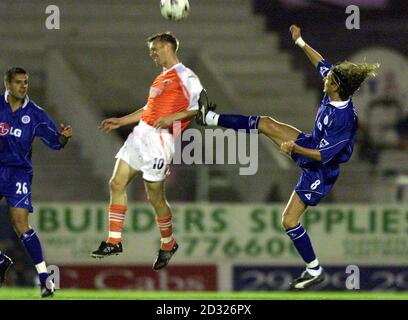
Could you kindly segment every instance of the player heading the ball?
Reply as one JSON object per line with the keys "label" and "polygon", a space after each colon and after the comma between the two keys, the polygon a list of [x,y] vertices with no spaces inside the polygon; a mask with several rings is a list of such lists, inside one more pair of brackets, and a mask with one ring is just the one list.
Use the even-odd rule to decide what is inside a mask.
{"label": "player heading the ball", "polygon": [[169,173],[169,166],[175,151],[173,131],[173,121],[181,121],[181,131],[185,129],[196,114],[199,106],[198,99],[203,88],[199,79],[194,72],[181,63],[177,56],[179,42],[171,33],[161,33],[149,37],[147,42],[151,58],[162,71],[151,84],[148,98],[145,106],[132,113],[120,118],[110,118],[102,121],[100,129],[107,132],[126,125],[138,123],[116,156],[117,161],[109,184],[110,190],[109,217],[109,234],[106,241],[102,241],[98,249],[92,252],[91,256],[95,258],[101,258],[122,253],[122,230],[127,209],[127,202],[126,189],[136,176],[141,175],[143,179],[148,200],[156,212],[156,220],[161,236],[161,244],[153,269],[157,271],[165,267],[179,247],[173,236],[172,217],[172,211],[166,197],[165,188],[166,177]]}

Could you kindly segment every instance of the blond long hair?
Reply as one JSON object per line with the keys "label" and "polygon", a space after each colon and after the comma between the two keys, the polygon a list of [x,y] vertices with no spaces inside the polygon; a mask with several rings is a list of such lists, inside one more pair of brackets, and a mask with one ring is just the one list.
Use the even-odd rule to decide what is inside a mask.
{"label": "blond long hair", "polygon": [[338,93],[342,100],[346,100],[350,98],[359,88],[366,78],[375,77],[375,70],[381,67],[379,63],[372,64],[364,63],[353,63],[348,61],[344,61],[333,65],[332,72],[334,76],[336,84],[340,87]]}

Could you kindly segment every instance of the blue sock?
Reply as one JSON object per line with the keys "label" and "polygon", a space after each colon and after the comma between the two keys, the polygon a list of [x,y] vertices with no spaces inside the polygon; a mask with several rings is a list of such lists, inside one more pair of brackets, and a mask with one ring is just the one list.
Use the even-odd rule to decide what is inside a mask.
{"label": "blue sock", "polygon": [[257,130],[260,118],[259,116],[246,116],[238,115],[220,114],[219,117],[218,122],[218,126],[220,126],[233,129],[237,131],[240,129],[242,130],[246,130],[246,133],[250,133],[250,130]]}
{"label": "blue sock", "polygon": [[41,284],[45,283],[48,276],[45,265],[42,252],[40,241],[34,230],[31,229],[21,235],[20,239],[28,252],[37,270]]}
{"label": "blue sock", "polygon": [[286,232],[293,242],[297,250],[307,265],[308,269],[318,270],[320,267],[316,258],[310,239],[306,231],[300,223],[298,225],[292,228],[287,229]]}

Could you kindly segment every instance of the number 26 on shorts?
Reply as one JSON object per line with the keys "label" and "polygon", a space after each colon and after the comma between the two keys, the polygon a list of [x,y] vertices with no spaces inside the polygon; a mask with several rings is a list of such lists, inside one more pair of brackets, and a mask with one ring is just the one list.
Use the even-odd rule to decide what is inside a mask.
{"label": "number 26 on shorts", "polygon": [[25,183],[18,182],[16,183],[17,191],[16,189],[16,194],[27,194],[28,192],[27,185],[26,181]]}

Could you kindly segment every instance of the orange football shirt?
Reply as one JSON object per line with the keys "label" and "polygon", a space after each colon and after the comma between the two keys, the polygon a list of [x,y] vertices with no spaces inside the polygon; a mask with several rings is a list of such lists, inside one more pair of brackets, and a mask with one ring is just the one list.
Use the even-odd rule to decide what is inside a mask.
{"label": "orange football shirt", "polygon": [[[189,68],[185,67],[182,63],[178,63],[157,76],[150,88],[149,95],[145,109],[140,119],[152,126],[161,117],[188,110],[198,110],[198,100],[200,93],[203,88],[198,77]],[[187,127],[192,118],[181,120],[181,132]],[[171,133],[172,131],[172,126],[168,128]]]}

